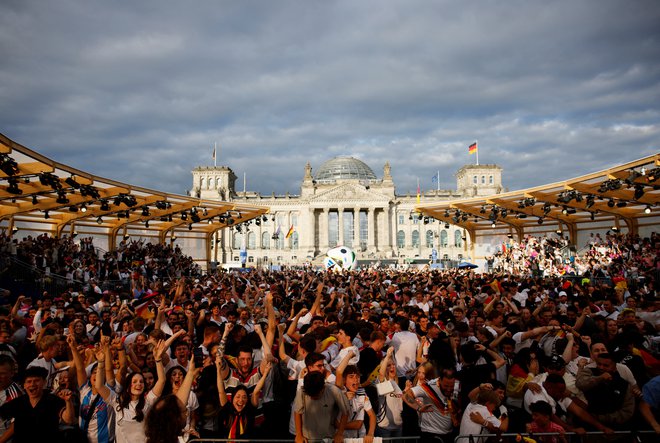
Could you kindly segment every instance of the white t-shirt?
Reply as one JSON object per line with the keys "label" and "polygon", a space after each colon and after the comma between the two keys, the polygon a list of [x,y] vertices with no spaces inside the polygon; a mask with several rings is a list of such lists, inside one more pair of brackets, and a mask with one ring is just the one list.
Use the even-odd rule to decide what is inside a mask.
{"label": "white t-shirt", "polygon": [[[365,411],[371,410],[372,406],[368,397],[364,393],[360,394],[356,394],[353,398],[348,400],[350,408],[350,413],[348,418],[348,422],[359,420],[364,421]],[[353,430],[345,430],[344,435],[345,438],[360,438],[366,436],[366,430],[363,422],[361,429]]]}
{"label": "white t-shirt", "polygon": [[290,357],[287,362],[287,368],[289,372],[288,376],[289,380],[294,380],[298,379],[301,372],[305,367],[305,363],[304,360],[296,360]]}
{"label": "white t-shirt", "polygon": [[[488,433],[486,428],[485,428],[480,424],[473,422],[470,418],[470,414],[477,411],[482,417],[494,426],[499,427],[501,424],[500,420],[493,416],[486,406],[476,403],[471,403],[466,407],[462,417],[460,427],[459,436],[477,435],[483,433]],[[473,440],[476,443],[481,443],[485,441],[485,439],[478,438]],[[459,441],[466,441],[470,438],[467,437],[456,440]]]}
{"label": "white t-shirt", "polygon": [[148,392],[145,399],[144,414],[145,418],[140,422],[135,421],[137,401],[131,401],[128,407],[120,411],[116,411],[119,399],[112,389],[107,404],[116,410],[115,431],[116,443],[142,443],[146,441],[146,437],[144,427],[145,420],[149,410],[153,404],[158,398],[152,391]]}
{"label": "white t-shirt", "polygon": [[[413,386],[412,392],[416,399],[420,399],[423,405],[429,404],[433,406],[431,410],[420,414],[420,429],[424,432],[439,434],[443,435],[451,432],[453,427],[451,417],[449,413],[441,412],[437,407],[433,400],[421,386]],[[442,393],[437,385],[437,379],[432,379],[428,383],[442,403],[443,402],[448,405],[446,397]]]}
{"label": "white t-shirt", "polygon": [[395,350],[395,359],[397,370],[397,376],[402,377],[406,375],[406,373],[414,371],[417,366],[416,357],[419,340],[416,334],[409,331],[401,331],[394,334],[392,338],[391,343]]}
{"label": "white t-shirt", "polygon": [[528,389],[524,397],[524,407],[527,412],[531,414],[529,407],[532,403],[539,401],[545,401],[550,404],[552,408],[553,414],[557,414],[556,407],[558,402],[564,411],[567,411],[569,406],[572,404],[572,398],[566,397],[557,402],[549,395],[543,386],[541,386],[541,393],[535,393]]}
{"label": "white t-shirt", "polygon": [[402,425],[402,413],[403,407],[402,392],[395,380],[387,380],[382,383],[390,383],[395,391],[388,394],[382,395],[378,397],[379,403],[379,410],[376,416],[381,420],[377,423],[379,428],[391,430],[400,428]]}
{"label": "white t-shirt", "polygon": [[351,351],[356,355],[349,360],[349,365],[356,365],[359,361],[359,349],[355,346],[351,346],[346,348],[342,348],[336,356],[332,360],[330,364],[335,370],[340,364],[344,357]]}

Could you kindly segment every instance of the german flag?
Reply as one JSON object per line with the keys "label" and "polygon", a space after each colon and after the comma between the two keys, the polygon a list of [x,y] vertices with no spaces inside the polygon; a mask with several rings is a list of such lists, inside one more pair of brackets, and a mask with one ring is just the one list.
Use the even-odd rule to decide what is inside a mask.
{"label": "german flag", "polygon": [[478,150],[477,143],[476,141],[475,143],[471,144],[468,149],[469,153],[469,154],[473,154],[477,153],[477,148]]}

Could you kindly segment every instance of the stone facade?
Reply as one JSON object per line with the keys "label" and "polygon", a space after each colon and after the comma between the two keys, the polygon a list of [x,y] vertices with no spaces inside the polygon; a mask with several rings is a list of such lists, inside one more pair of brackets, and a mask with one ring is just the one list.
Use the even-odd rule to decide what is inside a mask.
{"label": "stone facade", "polygon": [[[247,266],[290,265],[320,261],[328,249],[340,245],[350,246],[361,260],[396,259],[403,262],[407,259],[430,259],[434,251],[437,259],[458,260],[467,256],[468,247],[463,229],[436,220],[419,218],[413,211],[418,202],[416,195],[396,195],[389,162],[384,165],[382,178],[377,178],[369,166],[357,159],[349,157],[338,157],[325,162],[314,175],[310,164],[306,164],[299,195],[278,195],[264,196],[254,192],[237,192],[235,188],[236,176],[229,167],[198,167],[193,170],[193,187],[190,194],[203,199],[231,201],[270,207],[270,214],[259,221],[252,221],[249,225],[222,230],[218,233],[212,259],[221,264],[236,264],[241,261],[240,252],[245,246],[247,251]],[[420,197],[420,202],[425,203],[502,193],[501,168],[495,165],[466,165],[457,172],[457,190],[441,190],[425,191]]]}

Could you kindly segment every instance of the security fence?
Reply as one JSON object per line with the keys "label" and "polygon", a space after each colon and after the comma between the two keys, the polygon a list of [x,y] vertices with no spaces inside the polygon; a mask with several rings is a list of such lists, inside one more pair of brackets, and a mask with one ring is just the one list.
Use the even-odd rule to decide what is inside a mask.
{"label": "security fence", "polygon": [[557,433],[537,433],[533,434],[519,433],[486,434],[466,435],[458,435],[453,442],[457,443],[534,443],[559,442],[565,441],[557,438],[563,436],[568,443],[591,443],[606,442],[611,443],[615,442],[628,443],[645,443],[658,442],[660,438],[653,430],[633,430],[631,431],[615,431],[609,434],[606,434],[600,431],[592,431],[579,434],[573,432]]}

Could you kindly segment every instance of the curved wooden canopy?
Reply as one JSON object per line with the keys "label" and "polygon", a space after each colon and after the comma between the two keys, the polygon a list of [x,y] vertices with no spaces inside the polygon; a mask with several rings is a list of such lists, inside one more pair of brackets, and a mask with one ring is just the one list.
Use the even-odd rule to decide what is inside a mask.
{"label": "curved wooden canopy", "polygon": [[473,238],[503,229],[515,232],[520,240],[527,233],[535,233],[547,231],[568,231],[572,243],[576,243],[578,230],[595,229],[605,227],[619,229],[620,223],[624,223],[630,233],[637,233],[641,224],[658,225],[658,203],[660,199],[660,153],[638,160],[572,179],[537,187],[483,197],[417,205],[415,210],[425,216],[463,227]]}
{"label": "curved wooden canopy", "polygon": [[127,229],[146,230],[156,235],[161,243],[165,241],[168,234],[174,236],[176,231],[196,233],[209,240],[219,229],[243,223],[267,213],[268,208],[231,202],[201,200],[196,198],[148,189],[99,177],[54,161],[23,146],[0,134],[0,224],[10,232],[21,225],[30,226],[31,230],[47,232],[58,237],[66,227],[77,228],[88,226],[96,231],[100,228],[107,234],[109,247],[113,250],[119,230],[125,233]]}

